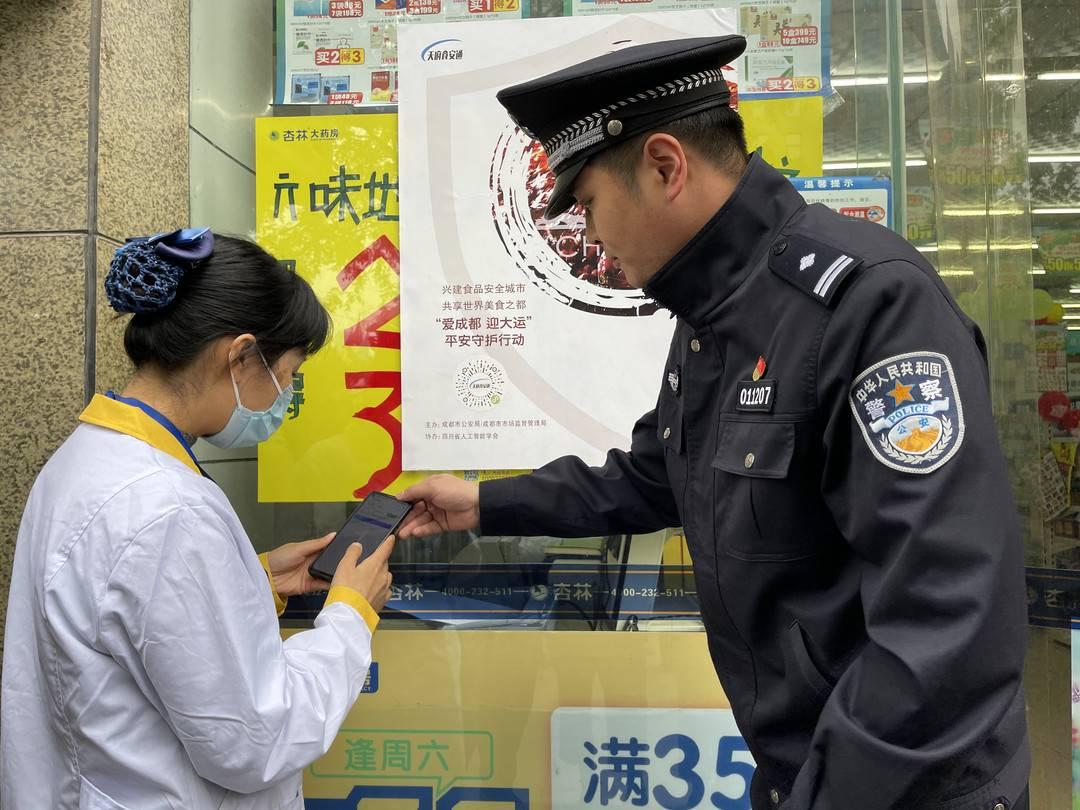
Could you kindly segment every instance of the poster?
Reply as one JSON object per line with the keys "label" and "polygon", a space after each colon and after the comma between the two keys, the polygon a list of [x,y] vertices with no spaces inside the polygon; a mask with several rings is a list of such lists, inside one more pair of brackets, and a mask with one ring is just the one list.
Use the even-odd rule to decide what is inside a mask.
{"label": "poster", "polygon": [[[585,243],[580,208],[549,222],[542,216],[552,182],[541,147],[515,127],[495,98],[496,90],[607,52],[619,41],[645,42],[734,31],[734,10],[577,18],[561,18],[414,28],[401,31],[402,87],[410,102],[401,109],[402,223],[403,371],[406,469],[537,467],[558,456],[570,453],[597,464],[611,447],[627,448],[634,421],[654,407],[674,322],[640,290],[631,288],[596,246]],[[433,61],[416,57],[451,37],[462,59]]]}
{"label": "poster", "polygon": [[[738,9],[738,32],[747,38],[747,48],[738,65],[742,82],[741,93],[750,97],[758,94],[780,97],[805,94],[826,95],[831,92],[829,81],[829,34],[830,0],[754,0],[740,3],[734,0],[727,4]],[[568,0],[573,16],[588,16],[604,14],[621,14],[715,8],[719,3],[709,0]]]}
{"label": "poster", "polygon": [[1036,469],[1043,520],[1048,522],[1057,517],[1068,508],[1070,504],[1069,489],[1058,462],[1053,452],[1048,450],[1037,464]]}
{"label": "poster", "polygon": [[1044,228],[1036,230],[1035,235],[1043,268],[1048,272],[1080,272],[1080,232],[1076,229],[1055,229]]}
{"label": "poster", "polygon": [[[373,490],[400,491],[421,477],[402,474],[400,407],[401,401],[397,138],[397,114],[363,114],[342,116],[257,119],[256,124],[256,233],[259,243],[278,258],[290,263],[312,286],[335,323],[330,344],[306,362],[294,379],[294,396],[283,425],[258,451],[258,490],[260,502],[343,502],[360,499]],[[470,478],[491,477],[499,473],[471,472]]]}
{"label": "poster", "polygon": [[843,215],[892,227],[891,181],[885,177],[852,176],[800,177],[792,182],[808,203],[821,203]]}
{"label": "poster", "polygon": [[935,205],[933,190],[930,186],[913,185],[907,187],[907,231],[906,238],[911,242],[917,245],[927,245],[936,242]]}
{"label": "poster", "polygon": [[375,636],[372,675],[327,755],[305,772],[304,788],[307,810],[448,810],[490,807],[504,810],[578,810],[633,807],[749,810],[749,786],[755,767],[709,661],[704,633],[626,633],[552,632],[458,633],[387,629],[387,621]]}
{"label": "poster", "polygon": [[1036,387],[1038,391],[1067,391],[1069,387],[1067,370],[1066,329],[1059,325],[1039,325],[1034,328],[1035,338],[1035,356],[1037,375]]}
{"label": "poster", "polygon": [[[277,0],[277,71],[275,103],[377,105],[399,102],[397,27],[421,23],[495,19],[519,19],[530,16],[530,0]],[[829,36],[830,0],[758,0],[731,4],[738,7],[738,32],[747,37],[748,47],[738,67],[746,85],[744,94],[780,97],[796,95],[827,95],[832,92],[829,83]],[[716,0],[565,0],[565,14],[577,16],[716,9]]]}
{"label": "poster", "polygon": [[739,5],[739,31],[747,40],[747,50],[740,63],[741,91],[745,97],[755,95],[821,94],[829,90],[829,70],[828,66],[830,9],[828,0],[759,0]]}
{"label": "poster", "polygon": [[750,151],[759,153],[764,160],[790,179],[820,176],[823,168],[823,100],[820,96],[795,97],[760,99],[741,99],[739,112],[744,122],[748,147]]}
{"label": "poster", "polygon": [[[654,806],[665,808],[708,806],[716,807],[744,805],[756,765],[729,709],[561,708],[552,713],[552,807],[567,810],[584,806]],[[666,783],[675,763],[691,763],[690,773],[684,771],[674,792]],[[734,790],[728,786],[728,776],[736,776]],[[612,774],[612,764],[619,770]],[[629,765],[629,773],[621,772]]]}
{"label": "poster", "polygon": [[398,61],[397,30],[399,25],[466,20],[521,18],[521,0],[278,0],[277,45],[278,75],[275,104],[385,104],[398,102]]}

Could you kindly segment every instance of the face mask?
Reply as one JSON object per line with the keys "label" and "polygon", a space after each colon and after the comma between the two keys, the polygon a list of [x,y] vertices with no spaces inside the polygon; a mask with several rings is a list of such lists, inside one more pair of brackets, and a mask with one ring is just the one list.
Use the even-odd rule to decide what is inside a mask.
{"label": "face mask", "polygon": [[208,443],[223,449],[254,446],[267,440],[281,425],[293,395],[292,384],[282,389],[260,350],[259,356],[279,393],[275,401],[266,411],[252,411],[242,405],[234,373],[229,369],[237,405],[223,431],[204,438]]}

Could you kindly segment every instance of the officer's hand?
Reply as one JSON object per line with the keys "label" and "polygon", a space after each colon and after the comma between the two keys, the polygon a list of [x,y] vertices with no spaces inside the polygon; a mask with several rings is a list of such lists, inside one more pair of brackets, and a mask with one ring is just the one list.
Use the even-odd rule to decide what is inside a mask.
{"label": "officer's hand", "polygon": [[380,611],[389,599],[392,576],[388,567],[389,558],[395,543],[395,539],[392,535],[361,564],[357,565],[362,553],[361,544],[355,543],[349,547],[338,566],[331,585],[349,587],[361,593],[376,612]]}
{"label": "officer's hand", "polygon": [[413,507],[399,531],[402,538],[413,537],[426,537],[449,531],[460,531],[478,528],[480,524],[479,503],[479,485],[474,482],[467,482],[452,476],[443,474],[431,477],[409,488],[398,496],[399,500],[413,503]]}

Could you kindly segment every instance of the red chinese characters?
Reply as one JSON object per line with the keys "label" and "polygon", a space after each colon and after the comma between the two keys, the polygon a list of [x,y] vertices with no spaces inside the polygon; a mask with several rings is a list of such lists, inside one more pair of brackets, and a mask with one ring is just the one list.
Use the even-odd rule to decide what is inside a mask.
{"label": "red chinese characters", "polygon": [[409,15],[422,16],[431,16],[440,14],[442,10],[442,5],[441,0],[407,0],[407,12]]}
{"label": "red chinese characters", "polygon": [[[368,371],[346,372],[344,376],[345,388],[351,390],[377,389],[388,391],[383,400],[377,405],[363,409],[354,414],[354,418],[370,422],[382,428],[392,440],[392,451],[390,460],[383,468],[374,472],[365,483],[354,491],[354,498],[361,499],[371,492],[385,489],[400,477],[402,470],[402,447],[401,424],[394,412],[402,403],[401,370]],[[400,351],[401,341],[400,333],[381,328],[400,314],[400,296],[396,296],[372,314],[347,328],[344,333],[344,346],[349,347],[383,348]],[[388,237],[383,236],[360,253],[341,270],[337,278],[339,287],[344,291],[369,268],[381,260],[386,262],[396,273],[400,273],[400,255],[398,249]]]}
{"label": "red chinese characters", "polygon": [[818,28],[815,26],[799,26],[795,27],[786,27],[781,30],[781,46],[812,46],[818,44],[819,40]]}
{"label": "red chinese characters", "polygon": [[329,16],[332,18],[358,18],[363,17],[363,0],[330,0],[329,5]]}
{"label": "red chinese characters", "polygon": [[332,104],[359,104],[364,102],[364,93],[359,91],[354,92],[330,93],[327,98],[327,103]]}

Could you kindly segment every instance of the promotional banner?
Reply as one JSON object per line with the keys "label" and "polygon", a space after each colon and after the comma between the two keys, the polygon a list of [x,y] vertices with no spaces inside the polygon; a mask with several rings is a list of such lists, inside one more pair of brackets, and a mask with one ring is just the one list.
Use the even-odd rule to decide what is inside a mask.
{"label": "promotional banner", "polygon": [[750,810],[749,786],[755,767],[713,671],[704,633],[625,633],[549,632],[455,633],[385,629],[387,622],[374,637],[374,664],[367,684],[327,755],[305,773],[304,788],[307,810],[429,810],[633,808]]}
{"label": "promotional banner", "polygon": [[747,40],[747,49],[740,66],[743,95],[821,94],[829,90],[829,26],[830,10],[828,0],[759,0],[739,5],[739,31]]}
{"label": "promotional banner", "polygon": [[275,102],[279,104],[376,104],[396,103],[398,99],[397,52],[397,30],[399,25],[446,21],[518,18],[522,17],[521,0],[278,0],[278,78]]}
{"label": "promotional banner", "polygon": [[[400,367],[397,114],[361,114],[346,116],[271,118],[256,120],[256,187],[257,239],[263,247],[295,268],[311,285],[334,321],[330,344],[307,361],[293,380],[294,397],[281,430],[259,447],[258,483],[259,501],[338,502],[362,499],[370,490],[397,492],[421,478],[417,475],[403,475],[400,412],[402,389]],[[501,473],[473,472],[466,477],[487,478]]]}
{"label": "promotional banner", "polygon": [[[275,103],[378,105],[398,102],[398,26],[422,23],[521,18],[533,16],[530,0],[277,0]],[[738,32],[747,37],[748,47],[738,66],[745,83],[744,94],[776,97],[829,94],[829,0],[754,0],[730,4],[738,9]],[[716,0],[564,0],[563,15],[585,16],[717,8]]]}
{"label": "promotional banner", "polygon": [[718,3],[707,0],[568,0],[573,16],[581,16],[703,9],[727,4],[738,9],[738,32],[747,38],[747,50],[739,62],[743,96],[763,95],[780,97],[805,94],[826,95],[831,92],[829,80],[829,36],[830,0],[753,0],[749,2]]}
{"label": "promotional banner", "polygon": [[256,121],[256,184],[257,238],[262,247],[289,263],[309,282],[335,321],[331,344],[306,362],[294,382],[294,400],[282,428],[259,448],[259,501],[348,501],[363,497],[368,491],[401,485],[400,423],[397,415],[401,397],[398,275],[400,268],[398,234],[397,116],[392,114],[260,119]]}
{"label": "promotional banner", "polygon": [[918,245],[926,245],[936,242],[935,204],[933,194],[933,189],[929,186],[907,186],[907,230],[906,239]]}
{"label": "promotional banner", "polygon": [[[628,447],[632,424],[655,404],[674,321],[641,291],[630,287],[619,269],[583,238],[584,218],[578,207],[550,222],[542,215],[554,181],[540,145],[515,126],[494,97],[498,89],[603,54],[626,42],[643,42],[735,32],[734,9],[625,16],[467,23],[401,31],[401,80],[409,102],[401,109],[402,223],[403,368],[406,469],[535,467],[565,453],[598,463],[610,447]],[[458,438],[449,438],[444,423],[459,425]],[[461,58],[441,58],[451,49]]]}
{"label": "promotional banner", "polygon": [[1034,234],[1038,244],[1039,254],[1044,269],[1049,272],[1067,272],[1071,273],[1080,272],[1080,232],[1076,229],[1060,229],[1036,228]]}

